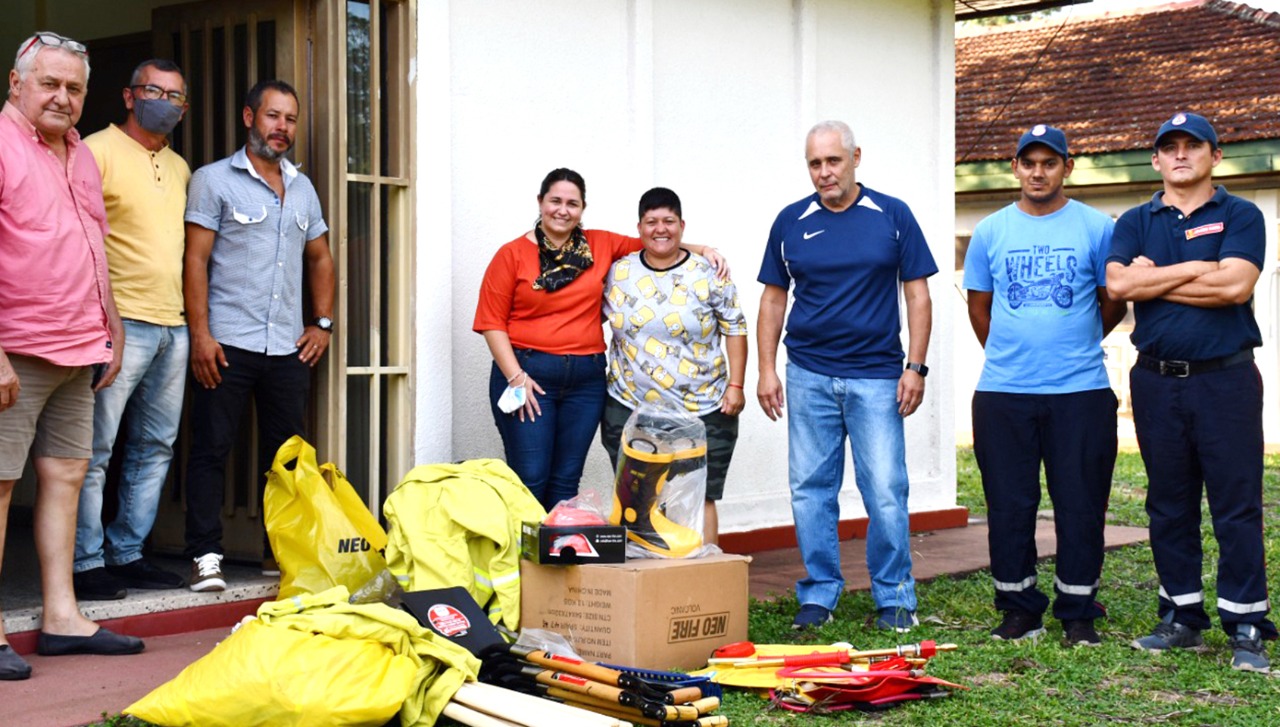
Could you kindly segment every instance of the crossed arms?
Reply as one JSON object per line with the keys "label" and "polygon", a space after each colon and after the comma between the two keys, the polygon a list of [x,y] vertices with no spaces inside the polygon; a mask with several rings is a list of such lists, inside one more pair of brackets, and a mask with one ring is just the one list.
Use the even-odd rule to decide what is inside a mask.
{"label": "crossed arms", "polygon": [[1127,265],[1111,261],[1107,266],[1107,290],[1112,300],[1145,301],[1159,298],[1196,307],[1213,308],[1244,304],[1250,299],[1261,270],[1247,259],[1232,257],[1219,261],[1188,261],[1159,267],[1146,256],[1139,255]]}

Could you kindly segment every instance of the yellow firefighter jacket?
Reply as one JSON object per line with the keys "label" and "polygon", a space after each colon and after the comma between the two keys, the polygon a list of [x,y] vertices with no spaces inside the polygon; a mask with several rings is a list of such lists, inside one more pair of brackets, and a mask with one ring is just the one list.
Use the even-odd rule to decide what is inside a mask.
{"label": "yellow firefighter jacket", "polygon": [[387,565],[405,590],[413,591],[458,586],[464,587],[487,612],[491,621],[514,631],[519,627],[520,584],[519,573],[521,522],[543,520],[547,513],[506,464],[497,459],[478,459],[455,464],[424,465],[413,468],[388,497],[383,510],[388,523]]}

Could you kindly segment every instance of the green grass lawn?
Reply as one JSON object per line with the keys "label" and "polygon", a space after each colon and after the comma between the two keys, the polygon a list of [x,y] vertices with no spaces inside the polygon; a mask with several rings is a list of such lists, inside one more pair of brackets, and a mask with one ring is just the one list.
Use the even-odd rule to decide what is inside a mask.
{"label": "green grass lawn", "polygon": [[[947,699],[911,703],[880,713],[843,713],[822,717],[822,724],[941,725],[1280,725],[1280,679],[1231,671],[1225,635],[1219,630],[1206,633],[1207,652],[1149,655],[1128,647],[1130,639],[1148,633],[1155,623],[1158,585],[1148,545],[1140,544],[1107,553],[1099,598],[1108,608],[1108,618],[1097,623],[1104,642],[1100,648],[1063,648],[1060,623],[1047,621],[1048,633],[1035,644],[995,642],[987,632],[999,620],[992,606],[992,588],[987,571],[961,578],[943,578],[918,585],[921,625],[909,637],[957,643],[960,650],[938,655],[928,667],[932,675],[972,687]],[[863,623],[874,607],[868,593],[846,594],[836,609],[836,621],[803,640],[815,643],[847,641],[859,648],[880,648],[894,643]],[[1146,474],[1138,453],[1121,453],[1116,466],[1109,515],[1112,523],[1145,527]],[[789,624],[797,606],[793,597],[770,603],[752,603],[750,637],[757,642],[782,643],[794,640]],[[760,699],[741,692],[727,695],[723,711],[735,725],[799,725],[814,719],[773,710]],[[1265,530],[1273,592],[1276,581],[1275,557],[1280,553],[1280,457],[1267,456],[1264,488]],[[958,501],[976,516],[986,513],[980,478],[971,449],[957,450]],[[1205,602],[1215,603],[1216,548],[1206,507],[1203,513]],[[1040,584],[1052,584],[1053,562],[1049,559],[1038,566]],[[1047,493],[1042,493],[1042,509],[1050,508]]]}
{"label": "green grass lawn", "polygon": [[[820,717],[782,712],[750,693],[728,690],[721,712],[736,725],[832,725],[857,724],[942,726],[999,725],[1195,725],[1267,727],[1280,724],[1280,679],[1231,671],[1225,635],[1219,630],[1205,633],[1208,649],[1202,653],[1175,653],[1153,656],[1130,649],[1129,640],[1149,632],[1156,620],[1157,582],[1149,549],[1144,543],[1107,553],[1100,599],[1108,608],[1108,618],[1097,624],[1105,642],[1098,648],[1064,648],[1058,622],[1047,622],[1048,633],[1035,644],[994,642],[987,633],[996,621],[989,575],[984,572],[961,578],[943,578],[918,585],[921,625],[909,639],[958,643],[960,650],[938,655],[928,667],[932,675],[972,687],[945,699],[911,703],[880,713],[843,712]],[[892,646],[895,642],[864,624],[874,607],[868,592],[842,597],[833,623],[802,638],[805,643],[847,641],[862,649]],[[1109,517],[1115,524],[1145,526],[1146,473],[1137,453],[1122,453],[1117,461]],[[789,643],[797,640],[789,625],[798,605],[793,596],[751,604],[749,638],[758,643]],[[1280,550],[1280,456],[1267,456],[1264,488],[1265,532],[1273,593]],[[980,478],[970,449],[957,450],[958,501],[976,516],[986,513]],[[1205,510],[1202,529],[1205,553],[1204,585],[1207,604],[1215,603],[1216,546]],[[1052,584],[1053,562],[1039,565],[1040,584]],[[130,720],[108,722],[120,726],[141,724]],[[1273,659],[1280,660],[1280,649],[1273,651]],[[1046,494],[1041,508],[1050,508]]]}

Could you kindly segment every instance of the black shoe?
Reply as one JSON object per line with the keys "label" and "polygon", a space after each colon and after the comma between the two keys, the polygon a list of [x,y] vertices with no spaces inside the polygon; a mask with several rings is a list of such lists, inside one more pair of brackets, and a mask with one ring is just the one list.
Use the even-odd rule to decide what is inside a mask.
{"label": "black shoe", "polygon": [[1040,615],[1025,611],[1013,609],[1003,612],[1002,623],[990,632],[992,638],[996,640],[1016,641],[1026,639],[1034,639],[1044,633],[1043,622]]}
{"label": "black shoe", "polygon": [[1063,622],[1065,640],[1068,646],[1101,646],[1101,638],[1094,627],[1093,620],[1068,620]]}
{"label": "black shoe", "polygon": [[144,558],[140,558],[126,564],[113,566],[107,564],[106,569],[108,573],[118,579],[128,588],[151,590],[183,588],[186,584],[185,580],[179,575],[159,567]]}
{"label": "black shoe", "polygon": [[142,640],[132,636],[117,634],[99,626],[99,630],[90,636],[69,636],[50,634],[40,631],[37,637],[37,653],[44,656],[53,656],[79,654],[122,655],[135,654],[144,650],[144,644]]}
{"label": "black shoe", "polygon": [[0,649],[0,680],[14,681],[28,679],[31,674],[31,666],[7,644],[1,644]]}
{"label": "black shoe", "polygon": [[77,600],[85,601],[116,600],[123,599],[126,595],[126,588],[124,584],[112,575],[104,567],[98,567],[83,572],[73,573],[73,587]]}

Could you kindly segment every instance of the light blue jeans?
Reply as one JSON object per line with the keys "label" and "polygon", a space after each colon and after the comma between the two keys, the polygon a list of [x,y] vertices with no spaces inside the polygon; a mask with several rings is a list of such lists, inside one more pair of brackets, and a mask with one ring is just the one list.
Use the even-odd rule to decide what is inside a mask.
{"label": "light blue jeans", "polygon": [[[189,351],[187,326],[164,326],[124,319],[125,344],[121,369],[113,384],[95,394],[93,456],[80,494],[76,536],[74,573],[109,565],[123,565],[142,558],[142,547],[154,524],[159,500],[172,456],[181,416]],[[105,530],[102,523],[103,489],[108,466],[121,421],[127,412],[128,423],[119,486],[119,509],[114,521]]]}
{"label": "light blue jeans", "polygon": [[868,515],[866,558],[876,609],[899,608],[914,612],[917,606],[909,545],[908,487],[903,422],[896,400],[897,379],[846,379],[819,375],[788,362],[786,369],[789,445],[789,473],[795,529],[807,577],[797,582],[796,591],[800,604],[813,603],[833,610],[845,586],[840,564],[838,531],[839,513],[838,496],[843,483],[844,443],[848,438],[854,461],[856,482]]}

